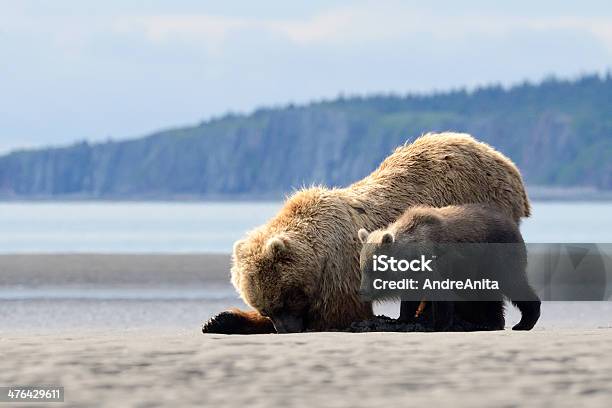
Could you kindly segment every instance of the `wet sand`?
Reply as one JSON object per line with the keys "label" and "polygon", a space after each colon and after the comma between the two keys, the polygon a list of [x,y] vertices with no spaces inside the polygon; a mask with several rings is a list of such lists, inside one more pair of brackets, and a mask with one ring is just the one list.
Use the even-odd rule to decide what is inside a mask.
{"label": "wet sand", "polygon": [[176,284],[185,286],[215,282],[229,283],[230,271],[230,255],[223,254],[59,254],[0,254],[0,286],[25,286],[32,287],[42,285],[52,286],[61,285],[138,285],[145,286],[152,285],[158,287]]}
{"label": "wet sand", "polygon": [[[109,255],[21,256],[0,256],[0,385],[52,384],[65,386],[65,403],[47,406],[90,407],[220,406],[233,407],[319,406],[338,407],[408,406],[609,406],[612,398],[612,302],[544,303],[540,322],[532,332],[422,333],[317,333],[245,336],[201,335],[199,325],[220,309],[241,304],[227,283],[229,257],[221,255],[119,256]],[[510,308],[507,322],[510,326],[519,316]],[[384,313],[396,311],[392,304]]]}

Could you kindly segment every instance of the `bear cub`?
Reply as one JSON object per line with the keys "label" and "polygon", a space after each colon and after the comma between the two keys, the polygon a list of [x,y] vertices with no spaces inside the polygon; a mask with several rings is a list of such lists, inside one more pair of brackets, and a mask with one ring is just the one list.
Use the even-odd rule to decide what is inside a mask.
{"label": "bear cub", "polygon": [[[420,320],[430,323],[436,331],[451,330],[454,322],[468,322],[477,330],[502,330],[505,324],[504,315],[504,298],[509,299],[521,312],[521,320],[512,330],[529,330],[533,328],[540,316],[540,300],[529,284],[526,275],[527,259],[525,245],[517,223],[495,207],[483,204],[451,205],[441,208],[422,206],[411,207],[395,222],[385,228],[368,233],[365,229],[359,230],[358,237],[363,245],[360,255],[360,264],[362,276],[362,294],[372,287],[371,279],[374,258],[392,254],[400,254],[399,259],[415,259],[425,253],[430,254],[436,261],[437,276],[455,281],[492,279],[499,283],[498,287],[480,292],[470,292],[472,297],[462,294],[457,297],[443,296],[444,300],[435,299],[440,292],[411,292],[422,300],[402,297],[399,321],[413,323]],[[400,297],[400,291],[369,290],[370,300],[376,301]],[[395,277],[411,278],[411,272],[395,272]],[[466,291],[454,290],[453,295]],[[426,275],[422,273],[417,277],[422,278]],[[489,244],[512,244],[508,245],[493,245]]]}

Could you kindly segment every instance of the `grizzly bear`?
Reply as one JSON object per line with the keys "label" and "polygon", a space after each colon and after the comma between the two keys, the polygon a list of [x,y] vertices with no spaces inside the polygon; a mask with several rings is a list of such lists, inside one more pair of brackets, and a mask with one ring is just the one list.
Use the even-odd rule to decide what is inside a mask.
{"label": "grizzly bear", "polygon": [[[367,300],[381,300],[397,297],[401,293],[410,298],[401,302],[399,321],[412,323],[418,320],[430,322],[436,331],[452,330],[454,320],[459,319],[480,330],[504,329],[504,296],[521,310],[522,318],[512,330],[531,330],[540,316],[540,300],[529,284],[526,275],[527,259],[525,245],[517,224],[505,214],[493,206],[485,204],[468,204],[438,208],[423,206],[410,207],[399,219],[385,228],[369,233],[363,228],[357,233],[363,245],[360,255],[362,278],[361,294],[368,295]],[[432,276],[462,282],[488,279],[488,288],[469,292],[455,296],[458,300],[453,301],[440,290],[435,294],[445,300],[425,302],[412,298],[426,298],[422,289]],[[406,277],[415,277],[414,288],[396,288],[383,290],[381,282],[399,282]],[[413,270],[399,269],[396,265],[402,259],[407,266],[409,262],[415,261]],[[395,271],[391,271],[388,259],[393,259]],[[378,286],[374,291],[373,280],[377,276]],[[450,293],[456,295],[465,290],[455,290]],[[374,261],[377,269],[373,271]]]}
{"label": "grizzly bear", "polygon": [[356,234],[360,228],[372,230],[384,227],[399,217],[408,207],[420,204],[439,207],[455,204],[478,203],[494,203],[516,222],[530,214],[530,206],[520,173],[509,159],[486,144],[477,141],[467,134],[441,133],[421,136],[412,143],[399,147],[370,175],[346,188],[331,188],[315,187],[298,191],[289,198],[279,213],[266,224],[255,229],[234,244],[231,274],[231,281],[243,300],[258,312],[226,311],[209,320],[201,329],[206,333],[250,333],[316,331],[347,328],[353,321],[367,319],[372,316],[372,302],[363,302],[359,296],[360,281],[359,254],[361,246]]}

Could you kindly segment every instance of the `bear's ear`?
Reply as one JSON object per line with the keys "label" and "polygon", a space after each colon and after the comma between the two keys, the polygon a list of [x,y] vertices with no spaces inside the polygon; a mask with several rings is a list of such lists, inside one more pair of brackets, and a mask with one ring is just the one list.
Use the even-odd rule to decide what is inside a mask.
{"label": "bear's ear", "polygon": [[385,232],[383,235],[381,240],[382,244],[388,244],[393,243],[395,239],[394,238],[393,234],[389,232]]}
{"label": "bear's ear", "polygon": [[287,242],[286,244],[287,238],[283,235],[278,235],[274,236],[269,239],[268,240],[265,245],[265,250],[268,255],[272,257],[276,256],[281,253],[285,251],[287,247]]}
{"label": "bear's ear", "polygon": [[362,228],[358,231],[358,236],[361,243],[364,244],[367,242],[369,236],[369,232],[366,229]]}
{"label": "bear's ear", "polygon": [[242,249],[243,249],[245,242],[244,238],[235,242],[233,246],[233,253],[234,259],[239,260],[243,257]]}

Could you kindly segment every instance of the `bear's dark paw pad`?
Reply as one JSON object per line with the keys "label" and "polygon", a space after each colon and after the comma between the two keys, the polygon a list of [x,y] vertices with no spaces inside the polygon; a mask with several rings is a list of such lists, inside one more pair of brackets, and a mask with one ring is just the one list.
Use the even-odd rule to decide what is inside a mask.
{"label": "bear's dark paw pad", "polygon": [[244,318],[230,311],[225,311],[214,316],[202,325],[202,333],[209,334],[211,333],[216,334],[233,334],[241,331],[241,329],[244,324]]}

